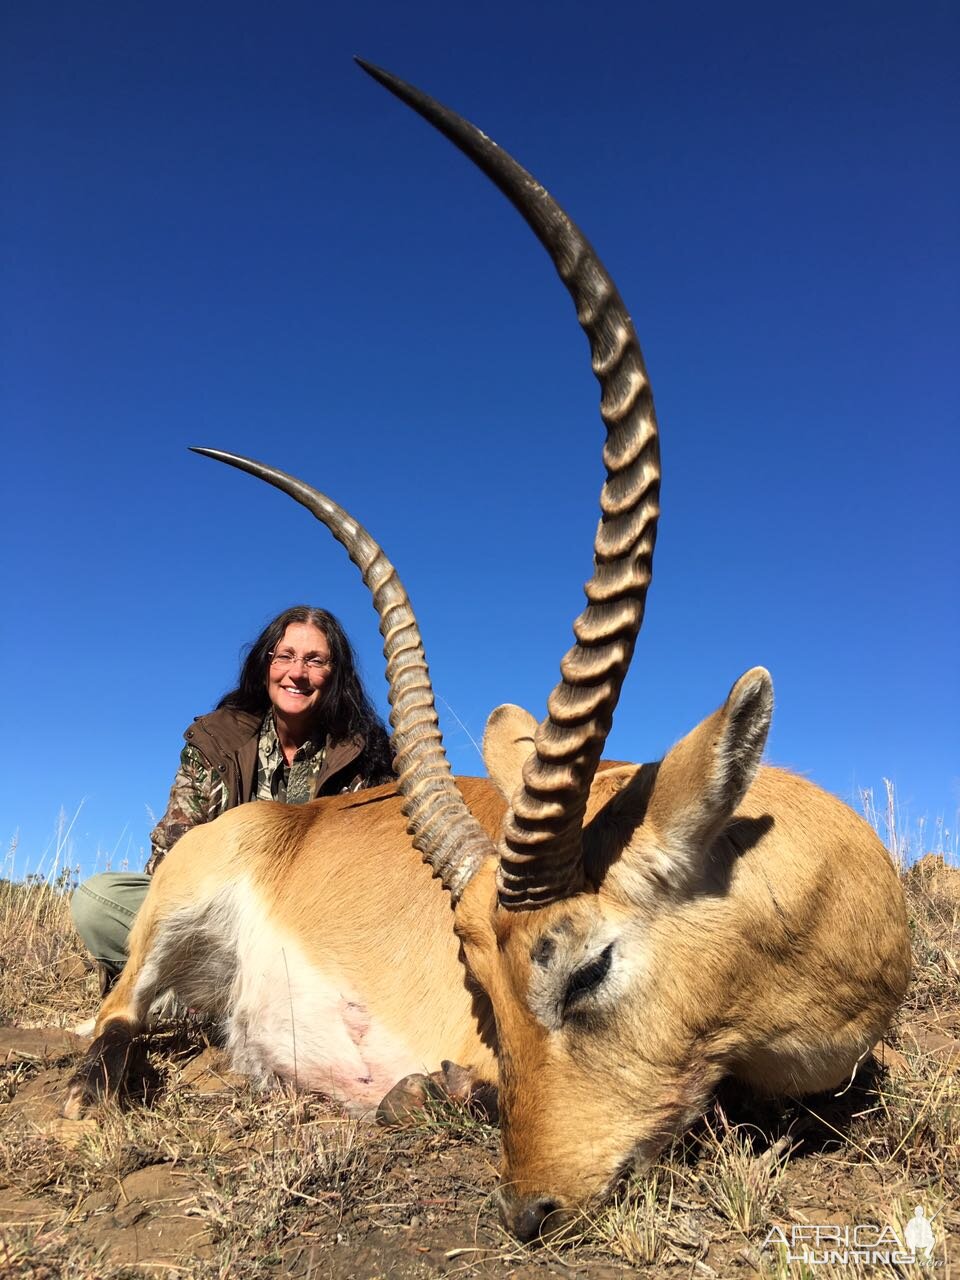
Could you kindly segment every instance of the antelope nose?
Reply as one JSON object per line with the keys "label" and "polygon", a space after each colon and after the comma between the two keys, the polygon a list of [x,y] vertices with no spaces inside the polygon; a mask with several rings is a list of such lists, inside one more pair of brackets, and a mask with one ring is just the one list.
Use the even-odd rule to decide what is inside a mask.
{"label": "antelope nose", "polygon": [[505,1227],[523,1243],[529,1243],[559,1228],[565,1219],[560,1202],[547,1196],[523,1198],[501,1192],[500,1199],[501,1218]]}

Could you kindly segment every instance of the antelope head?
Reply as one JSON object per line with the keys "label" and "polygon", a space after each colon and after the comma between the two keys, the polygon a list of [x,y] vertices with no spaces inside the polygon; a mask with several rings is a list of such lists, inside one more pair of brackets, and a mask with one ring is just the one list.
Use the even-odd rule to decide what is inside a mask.
{"label": "antelope head", "polygon": [[[522,819],[517,815],[547,808],[549,790],[538,782],[540,741],[558,736],[549,719],[540,726],[520,708],[502,707],[489,720],[483,746],[489,774],[510,804],[496,857],[473,878],[457,904],[455,924],[469,967],[490,996],[497,1022],[502,1155],[501,1210],[506,1223],[523,1240],[562,1226],[574,1211],[608,1196],[624,1173],[649,1163],[669,1138],[694,1120],[709,1097],[731,1045],[709,1026],[725,993],[710,990],[726,983],[737,956],[697,955],[698,933],[683,930],[683,912],[702,892],[719,892],[724,867],[714,864],[710,851],[756,773],[770,721],[773,695],[768,674],[758,667],[739,679],[722,707],[673,748],[659,764],[600,771],[582,794],[557,795],[548,820]],[[556,840],[566,802],[583,807],[582,824]],[[700,964],[722,970],[704,978]]]}

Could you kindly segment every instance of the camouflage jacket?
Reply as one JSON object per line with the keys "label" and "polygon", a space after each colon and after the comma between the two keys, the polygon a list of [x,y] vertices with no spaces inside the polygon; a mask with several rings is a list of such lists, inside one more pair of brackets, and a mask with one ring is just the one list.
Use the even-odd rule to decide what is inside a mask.
{"label": "camouflage jacket", "polygon": [[370,784],[363,774],[364,739],[359,736],[339,742],[304,743],[288,767],[282,754],[270,711],[265,717],[224,707],[196,719],[184,734],[186,740],[165,813],[151,833],[151,855],[144,870],[150,875],[181,836],[192,827],[212,820],[228,809],[255,799],[274,799],[301,804],[321,795],[355,790]]}

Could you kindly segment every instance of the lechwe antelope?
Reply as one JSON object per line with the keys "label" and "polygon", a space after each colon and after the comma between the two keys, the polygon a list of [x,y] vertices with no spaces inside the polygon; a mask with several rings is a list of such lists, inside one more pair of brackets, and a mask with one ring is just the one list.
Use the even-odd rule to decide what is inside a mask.
{"label": "lechwe antelope", "polygon": [[543,243],[573,297],[602,390],[606,467],[593,577],[543,723],[514,706],[493,711],[483,740],[488,779],[453,779],[444,753],[417,623],[395,571],[369,535],[335,503],[293,478],[248,460],[202,450],[271,482],[311,510],[346,547],[372,592],[385,644],[399,785],[293,807],[250,803],[186,834],[160,867],[131,937],[129,963],[99,1013],[94,1044],[72,1084],[67,1113],[121,1084],[131,1044],[155,995],[166,988],[220,1017],[235,1066],[259,1079],[287,1077],[362,1110],[373,1109],[398,1078],[453,1060],[498,1087],[503,1153],[501,1204],[505,1222],[520,1238],[533,1238],[609,1192],[625,1169],[649,1162],[669,1138],[693,1120],[724,1073],[767,1092],[793,1094],[833,1087],[848,1079],[887,1025],[908,983],[909,951],[903,899],[891,861],[873,831],[846,807],[805,780],[759,764],[773,708],[770,676],[758,667],[738,679],[722,706],[654,764],[597,768],[642,619],[658,511],[659,466],[655,412],[638,342],[617,290],[579,230],[534,179],[471,124],[383,71],[365,69],[450,138],[506,193]]}

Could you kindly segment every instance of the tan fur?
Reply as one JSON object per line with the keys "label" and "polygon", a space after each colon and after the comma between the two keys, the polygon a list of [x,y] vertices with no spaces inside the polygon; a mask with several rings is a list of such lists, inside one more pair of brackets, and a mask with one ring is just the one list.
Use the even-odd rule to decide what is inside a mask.
{"label": "tan fur", "polygon": [[489,777],[505,800],[510,801],[525,761],[532,751],[537,725],[535,718],[528,711],[512,704],[505,704],[491,713],[486,726],[483,744],[483,754]]}
{"label": "tan fur", "polygon": [[[135,994],[167,918],[215,897],[221,885],[252,882],[265,928],[281,927],[325,977],[349,986],[371,1020],[411,1046],[428,1071],[450,1058],[499,1085],[503,1148],[503,1215],[520,1235],[531,1203],[557,1223],[574,1208],[607,1194],[624,1167],[648,1160],[703,1107],[720,1076],[730,1073],[764,1091],[792,1094],[842,1085],[885,1028],[907,985],[909,953],[903,896],[888,854],[870,828],[844,805],[801,778],[767,767],[755,773],[769,712],[769,679],[753,671],[735,685],[726,703],[655,765],[605,767],[594,780],[583,838],[586,891],[537,911],[505,911],[498,905],[493,858],[471,880],[454,914],[449,899],[409,845],[398,797],[390,786],[302,806],[245,805],[186,835],[161,865],[131,938],[130,963],[97,1019],[98,1035],[115,1019],[139,1026],[149,991]],[[492,716],[484,743],[497,787],[482,779],[460,779],[466,802],[494,838],[523,763],[526,714],[513,707]],[[570,1010],[563,1007],[570,980],[610,949],[609,973]]]}

